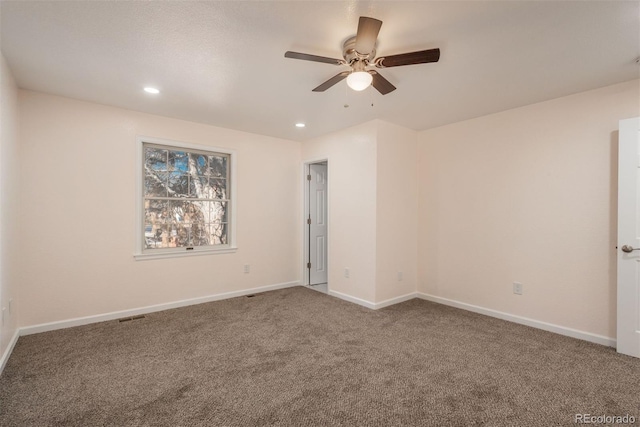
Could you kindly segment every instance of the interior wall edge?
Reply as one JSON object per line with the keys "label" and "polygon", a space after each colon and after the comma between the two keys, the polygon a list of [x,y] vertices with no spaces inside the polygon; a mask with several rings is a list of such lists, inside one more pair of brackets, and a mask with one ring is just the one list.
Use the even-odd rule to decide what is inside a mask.
{"label": "interior wall edge", "polygon": [[1,375],[8,361],[17,342],[20,335],[20,331],[18,328],[14,333],[14,334],[1,357],[0,358],[0,375]]}
{"label": "interior wall edge", "polygon": [[330,289],[328,292],[328,295],[341,299],[345,301],[365,307],[371,309],[375,309],[376,303],[369,301]]}
{"label": "interior wall edge", "polygon": [[329,290],[328,295],[341,299],[345,301],[359,305],[368,308],[372,310],[376,310],[411,300],[417,297],[417,292],[411,292],[404,295],[392,298],[379,302],[373,302],[369,301],[359,298],[340,292]]}
{"label": "interior wall edge", "polygon": [[403,295],[375,303],[374,304],[374,310],[381,309],[387,307],[404,302],[417,298],[417,292],[414,291]]}
{"label": "interior wall edge", "polygon": [[[0,354],[9,354],[14,343],[14,337],[18,329],[19,297],[19,282],[16,264],[19,255],[15,249],[20,243],[21,237],[17,229],[16,224],[21,214],[19,205],[20,195],[18,187],[19,168],[17,164],[17,159],[20,151],[18,126],[19,122],[18,105],[18,88],[13,74],[5,58],[4,54],[0,52],[0,312],[2,319],[0,326]],[[4,360],[0,358],[0,373]]]}

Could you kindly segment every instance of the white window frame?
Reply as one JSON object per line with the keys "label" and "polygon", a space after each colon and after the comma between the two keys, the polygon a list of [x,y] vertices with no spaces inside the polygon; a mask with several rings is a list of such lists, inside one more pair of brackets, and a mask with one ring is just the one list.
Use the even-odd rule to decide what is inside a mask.
{"label": "white window frame", "polygon": [[[237,252],[236,235],[236,206],[237,202],[236,179],[236,152],[230,149],[182,142],[139,135],[136,139],[136,199],[135,204],[136,220],[135,233],[136,231],[134,258],[138,260],[156,259],[205,255],[232,253]],[[144,242],[145,211],[144,206],[144,143],[164,146],[168,149],[174,148],[225,154],[229,156],[229,171],[228,186],[230,197],[227,203],[230,211],[228,215],[227,238],[227,245],[195,246],[191,249],[179,248],[145,249]]]}

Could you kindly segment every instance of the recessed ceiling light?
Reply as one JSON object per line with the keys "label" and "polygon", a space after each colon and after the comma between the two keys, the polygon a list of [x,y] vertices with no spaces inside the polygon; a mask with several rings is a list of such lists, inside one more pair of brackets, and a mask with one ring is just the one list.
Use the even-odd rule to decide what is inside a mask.
{"label": "recessed ceiling light", "polygon": [[158,94],[161,92],[157,89],[152,87],[145,87],[144,90],[145,92],[153,94]]}
{"label": "recessed ceiling light", "polygon": [[299,128],[304,128],[306,126],[305,123],[296,123],[295,126]]}

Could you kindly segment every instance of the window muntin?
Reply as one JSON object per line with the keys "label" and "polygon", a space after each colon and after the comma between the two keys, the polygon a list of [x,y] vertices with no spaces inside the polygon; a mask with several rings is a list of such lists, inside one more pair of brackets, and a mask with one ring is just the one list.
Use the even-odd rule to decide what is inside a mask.
{"label": "window muntin", "polygon": [[231,241],[230,225],[231,195],[231,154],[183,147],[142,142],[143,182],[142,199],[142,253],[151,254],[182,252],[188,250],[212,250],[229,248]]}

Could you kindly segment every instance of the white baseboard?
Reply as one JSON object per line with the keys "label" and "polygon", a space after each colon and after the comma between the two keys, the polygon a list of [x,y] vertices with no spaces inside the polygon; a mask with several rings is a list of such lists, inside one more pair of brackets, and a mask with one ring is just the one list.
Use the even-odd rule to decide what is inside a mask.
{"label": "white baseboard", "polygon": [[413,292],[408,294],[401,296],[393,298],[377,303],[374,304],[374,309],[379,309],[400,303],[413,299],[417,297],[417,293]]}
{"label": "white baseboard", "polygon": [[616,339],[561,326],[528,318],[510,314],[465,303],[458,301],[435,296],[418,292],[417,297],[425,300],[481,314],[500,319],[532,327],[559,334],[611,347],[616,347]]}
{"label": "white baseboard", "polygon": [[368,301],[339,292],[335,291],[329,290],[328,295],[336,297],[342,299],[346,301],[360,305],[370,309],[377,310],[389,306],[403,302],[416,298],[417,294],[415,292],[401,296],[393,298],[377,303],[375,303]]}
{"label": "white baseboard", "polygon": [[330,295],[346,301],[360,305],[370,309],[375,309],[375,303],[374,303],[336,291],[330,290],[329,289],[328,294]]}
{"label": "white baseboard", "polygon": [[20,335],[20,329],[16,330],[7,347],[2,355],[0,359],[0,375],[1,375],[16,344]]}
{"label": "white baseboard", "polygon": [[59,321],[24,327],[20,328],[19,333],[21,336],[45,332],[89,324],[112,320],[176,308],[226,299],[296,286],[300,285],[300,281],[293,281],[284,283],[243,290],[224,293],[161,304],[126,310]]}

